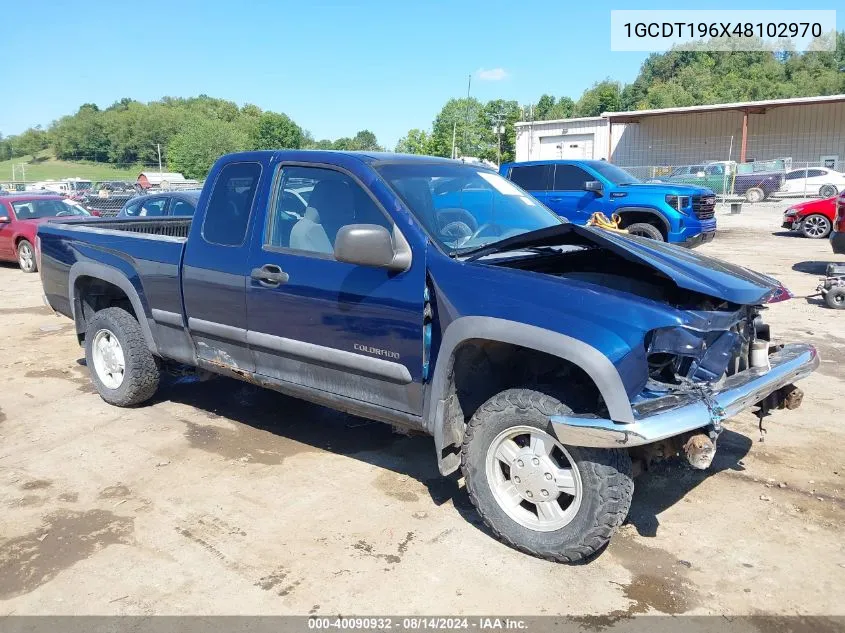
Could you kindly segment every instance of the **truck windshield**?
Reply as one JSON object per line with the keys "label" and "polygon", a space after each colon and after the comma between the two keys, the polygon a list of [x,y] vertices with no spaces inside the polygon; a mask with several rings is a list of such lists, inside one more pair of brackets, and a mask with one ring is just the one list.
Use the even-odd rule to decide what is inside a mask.
{"label": "truck windshield", "polygon": [[565,222],[527,193],[494,172],[477,166],[433,163],[391,163],[376,166],[377,170],[435,240],[452,254],[481,247],[520,234],[557,225]]}
{"label": "truck windshield", "polygon": [[590,166],[615,185],[622,185],[639,183],[642,181],[625,170],[608,162],[599,161],[591,164]]}

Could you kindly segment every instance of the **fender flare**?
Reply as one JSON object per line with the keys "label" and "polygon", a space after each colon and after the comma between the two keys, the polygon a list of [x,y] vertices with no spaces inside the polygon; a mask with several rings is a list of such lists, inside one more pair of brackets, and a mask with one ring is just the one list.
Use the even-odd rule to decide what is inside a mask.
{"label": "fender flare", "polygon": [[621,216],[627,213],[633,212],[642,213],[647,213],[658,218],[668,234],[672,229],[668,221],[661,212],[656,209],[649,207],[627,206],[625,207],[621,207],[613,212]]}
{"label": "fender flare", "polygon": [[86,261],[74,263],[70,269],[68,287],[71,311],[78,330],[83,320],[77,319],[77,309],[81,307],[76,296],[76,282],[79,277],[90,277],[111,283],[121,289],[128,297],[137,317],[146,343],[153,354],[158,355],[158,351],[146,311],[137,290],[127,277],[120,270],[102,263]]}
{"label": "fender flare", "polygon": [[627,423],[634,422],[633,412],[622,380],[615,366],[602,352],[588,344],[572,337],[539,327],[500,318],[481,316],[459,317],[447,327],[438,353],[436,365],[424,407],[424,421],[429,432],[433,435],[441,464],[441,470],[455,469],[443,462],[442,451],[453,442],[451,429],[445,429],[448,382],[455,350],[465,341],[473,339],[484,339],[517,345],[553,355],[573,363],[586,372],[595,383],[607,407],[609,416],[614,422]]}

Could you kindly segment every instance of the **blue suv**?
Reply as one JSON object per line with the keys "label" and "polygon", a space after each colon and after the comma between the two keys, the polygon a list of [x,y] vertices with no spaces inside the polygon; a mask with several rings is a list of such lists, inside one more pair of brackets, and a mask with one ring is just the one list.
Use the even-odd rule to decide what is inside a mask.
{"label": "blue suv", "polygon": [[715,206],[715,195],[712,190],[696,186],[660,183],[644,183],[623,169],[606,161],[594,160],[547,160],[502,164],[500,174],[514,182],[560,216],[576,224],[585,225],[594,212],[601,211],[609,217],[614,212],[622,218],[621,226],[633,234],[690,247],[694,247],[712,240],[716,233]]}

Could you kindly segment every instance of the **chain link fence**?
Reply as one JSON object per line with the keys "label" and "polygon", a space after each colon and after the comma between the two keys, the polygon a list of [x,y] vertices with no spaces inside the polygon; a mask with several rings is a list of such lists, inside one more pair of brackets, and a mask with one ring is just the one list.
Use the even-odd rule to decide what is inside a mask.
{"label": "chain link fence", "polygon": [[722,201],[743,200],[754,203],[785,198],[828,198],[845,189],[845,131],[833,130],[828,134],[802,133],[800,129],[788,134],[748,134],[744,148],[741,143],[741,135],[697,136],[694,129],[680,127],[656,134],[626,128],[618,139],[613,154],[613,162],[643,181],[697,185],[712,189]]}
{"label": "chain link fence", "polygon": [[140,196],[153,194],[196,189],[201,189],[204,181],[178,178],[174,178],[172,174],[161,174],[162,178],[156,178],[157,171],[141,172],[148,175],[145,179],[127,180],[93,180],[75,177],[58,180],[14,180],[0,181],[0,195],[33,194],[54,194],[61,195],[95,215],[102,217],[114,217],[130,201]]}

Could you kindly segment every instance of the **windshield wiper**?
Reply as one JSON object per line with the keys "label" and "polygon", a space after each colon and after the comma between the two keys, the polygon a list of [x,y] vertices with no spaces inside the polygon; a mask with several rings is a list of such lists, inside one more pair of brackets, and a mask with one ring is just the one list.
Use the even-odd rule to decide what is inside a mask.
{"label": "windshield wiper", "polygon": [[561,222],[560,224],[529,231],[482,246],[457,252],[456,255],[460,257],[466,257],[466,261],[474,261],[489,254],[500,252],[519,250],[529,250],[529,247],[540,247],[563,245],[558,240],[575,230],[575,225],[568,222]]}

